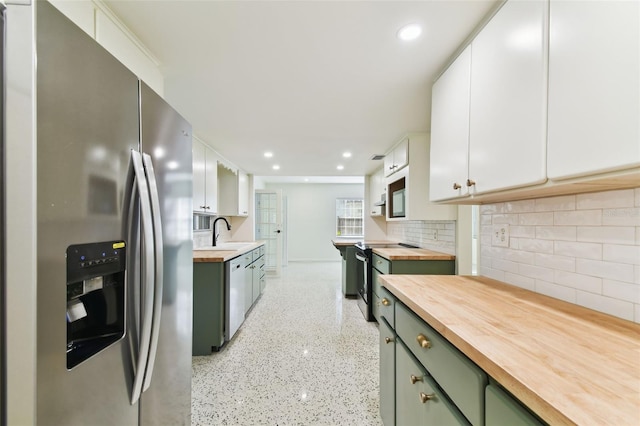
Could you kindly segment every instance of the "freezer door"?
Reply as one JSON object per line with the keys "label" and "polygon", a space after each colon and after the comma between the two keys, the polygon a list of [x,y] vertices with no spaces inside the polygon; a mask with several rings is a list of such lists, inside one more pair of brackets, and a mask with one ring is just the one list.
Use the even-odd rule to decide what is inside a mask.
{"label": "freezer door", "polygon": [[68,425],[134,425],[138,423],[138,405],[130,405],[132,363],[126,337],[74,367],[67,369],[66,356],[67,325],[66,250],[71,245],[107,241],[125,240],[121,213],[131,149],[139,150],[138,93],[138,80],[130,71],[46,1],[37,1],[36,6],[37,90],[37,316],[37,423]]}
{"label": "freezer door", "polygon": [[192,246],[192,166],[191,125],[158,95],[144,83],[140,81],[142,152],[149,155],[153,164],[159,197],[159,208],[161,216],[163,249],[163,281],[162,302],[156,353],[153,364],[152,376],[144,383],[150,387],[143,392],[140,401],[141,409],[140,418],[143,425],[169,424],[174,425],[190,424],[191,390],[192,306],[193,269]]}

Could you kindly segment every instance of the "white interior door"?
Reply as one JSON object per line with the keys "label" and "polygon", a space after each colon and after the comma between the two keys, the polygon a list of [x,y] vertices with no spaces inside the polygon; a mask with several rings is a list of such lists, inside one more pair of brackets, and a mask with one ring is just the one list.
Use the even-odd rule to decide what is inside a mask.
{"label": "white interior door", "polygon": [[282,192],[278,190],[255,190],[255,201],[256,219],[255,223],[256,229],[256,240],[260,240],[265,241],[265,269],[267,273],[280,276],[283,260],[283,240],[284,234]]}

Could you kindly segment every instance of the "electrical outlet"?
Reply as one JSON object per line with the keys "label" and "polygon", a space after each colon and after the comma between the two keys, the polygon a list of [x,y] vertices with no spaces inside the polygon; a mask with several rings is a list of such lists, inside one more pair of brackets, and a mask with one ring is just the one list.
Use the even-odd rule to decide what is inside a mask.
{"label": "electrical outlet", "polygon": [[439,240],[438,239],[438,234],[437,230],[433,230],[435,231],[432,231],[432,239],[435,241]]}
{"label": "electrical outlet", "polygon": [[499,225],[493,225],[492,232],[492,246],[509,247],[509,224],[501,224]]}

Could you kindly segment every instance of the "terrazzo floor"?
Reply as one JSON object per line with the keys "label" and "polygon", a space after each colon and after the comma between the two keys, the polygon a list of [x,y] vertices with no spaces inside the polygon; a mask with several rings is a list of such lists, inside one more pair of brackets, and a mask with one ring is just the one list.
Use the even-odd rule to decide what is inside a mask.
{"label": "terrazzo floor", "polygon": [[208,356],[193,357],[192,398],[192,425],[382,425],[379,415],[379,357],[377,324],[365,322],[355,299],[345,299],[341,292],[341,263],[290,263],[279,278],[268,277],[265,291],[232,341],[219,352]]}

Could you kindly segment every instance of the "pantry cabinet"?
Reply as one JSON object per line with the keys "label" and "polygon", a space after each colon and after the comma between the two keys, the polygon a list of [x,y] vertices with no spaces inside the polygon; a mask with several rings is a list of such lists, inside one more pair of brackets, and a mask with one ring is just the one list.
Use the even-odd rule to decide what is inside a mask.
{"label": "pantry cabinet", "polygon": [[387,177],[399,171],[409,164],[409,137],[403,139],[394,146],[391,151],[385,154],[384,163],[384,176]]}
{"label": "pantry cabinet", "polygon": [[545,182],[547,51],[547,3],[543,1],[525,2],[511,0],[504,5],[473,40],[471,46],[471,76],[469,118],[469,166],[468,175],[471,194],[478,194]]}
{"label": "pantry cabinet", "polygon": [[553,0],[550,4],[548,155],[548,174],[550,179],[556,180],[636,167],[640,166],[640,127],[638,123],[640,112],[640,3],[636,1],[613,1],[571,2]]}
{"label": "pantry cabinet", "polygon": [[192,144],[193,160],[193,206],[194,212],[214,215],[217,214],[217,157],[214,152],[204,144],[195,139]]}

